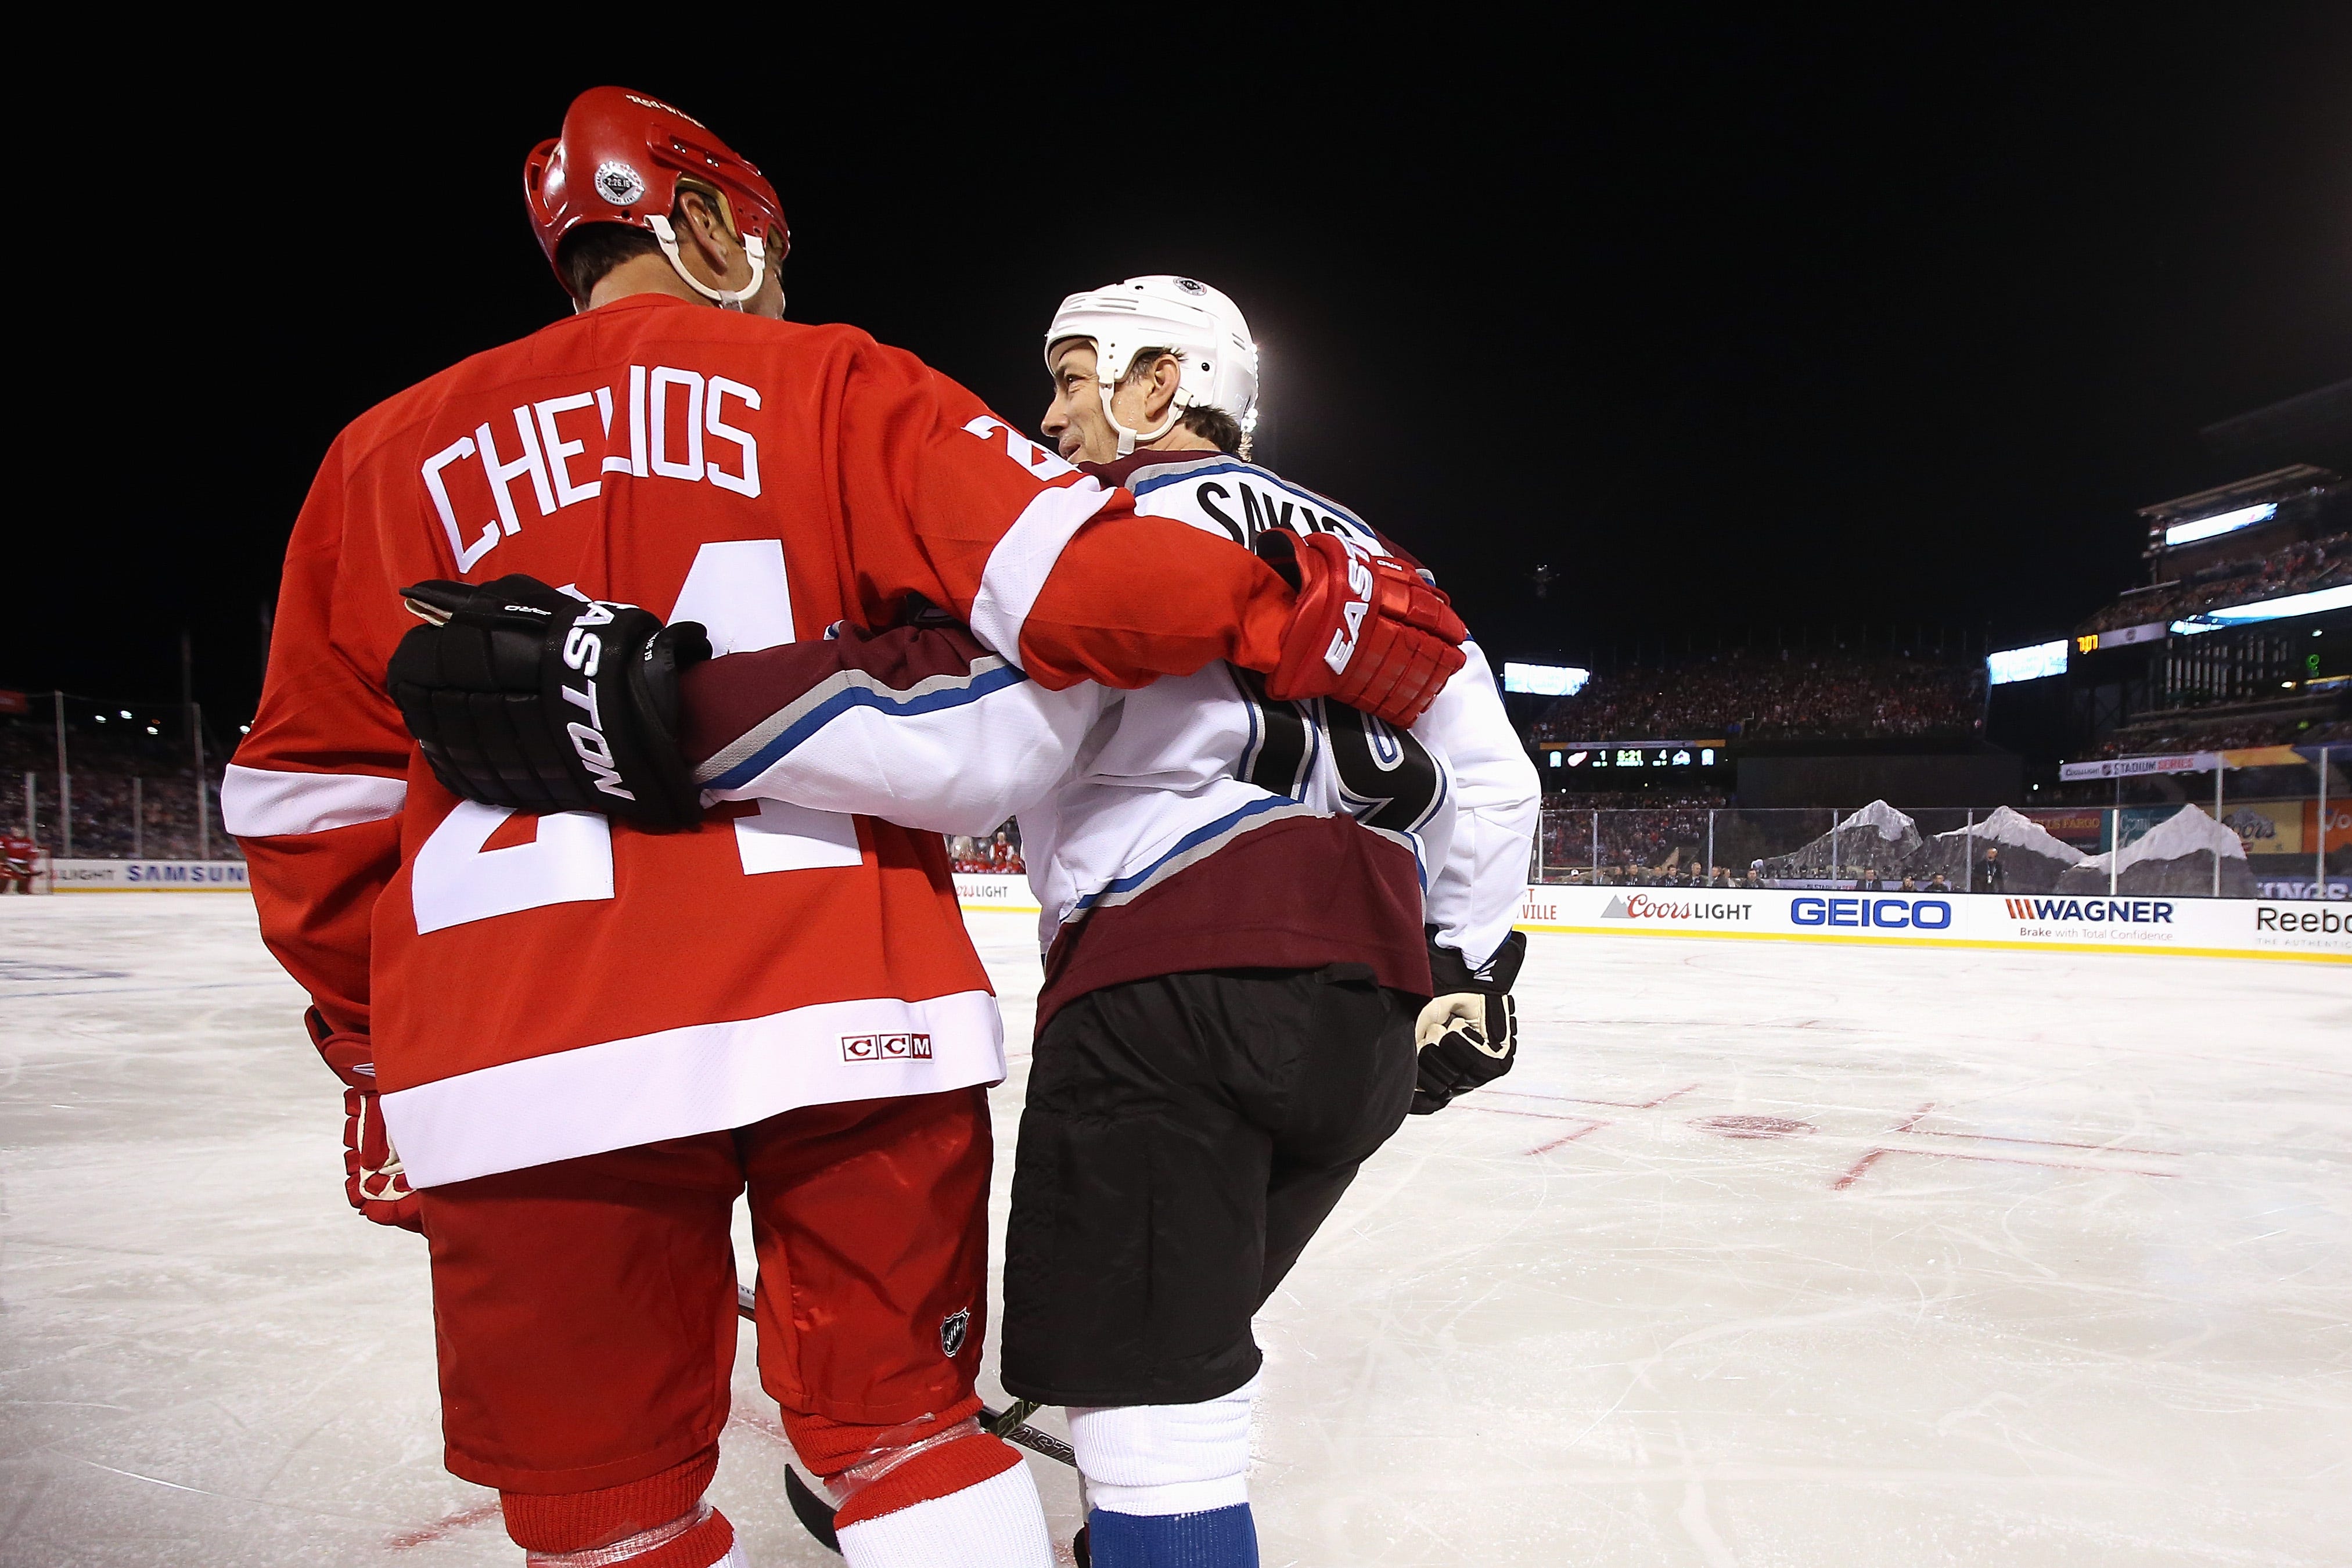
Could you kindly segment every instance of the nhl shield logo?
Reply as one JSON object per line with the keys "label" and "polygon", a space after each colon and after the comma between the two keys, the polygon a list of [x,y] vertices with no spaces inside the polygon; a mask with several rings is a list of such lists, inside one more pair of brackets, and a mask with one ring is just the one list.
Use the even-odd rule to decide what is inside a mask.
{"label": "nhl shield logo", "polygon": [[940,1329],[940,1342],[944,1354],[952,1360],[966,1343],[969,1323],[969,1310],[959,1310],[944,1318]]}
{"label": "nhl shield logo", "polygon": [[615,160],[601,163],[594,173],[593,183],[599,195],[614,205],[625,207],[634,205],[645,194],[646,186],[636,171],[625,163]]}

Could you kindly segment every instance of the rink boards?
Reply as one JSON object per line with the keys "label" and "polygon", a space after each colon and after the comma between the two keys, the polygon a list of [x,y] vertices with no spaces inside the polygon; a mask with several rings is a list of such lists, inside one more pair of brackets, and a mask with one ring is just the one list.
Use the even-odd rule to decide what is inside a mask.
{"label": "rink boards", "polygon": [[[1826,889],[1702,889],[1588,888],[1544,885],[1526,889],[1518,924],[1524,930],[1592,934],[1659,934],[1773,941],[2200,955],[2352,963],[2352,904],[2268,900],[2037,895],[1858,893]],[[247,891],[242,862],[58,860],[53,867],[56,891]],[[959,899],[967,910],[1035,913],[1040,906],[1023,876],[955,875]]]}
{"label": "rink boards", "polygon": [[1976,894],[1860,893],[1824,889],[1697,889],[1529,886],[1517,924],[1524,930],[1598,934],[1660,934],[1771,941],[2246,957],[2352,963],[2352,904],[2179,898]]}
{"label": "rink boards", "polygon": [[[1826,889],[1696,890],[1531,885],[1525,889],[1518,925],[1523,930],[1588,934],[1659,934],[1756,940],[2081,952],[2115,952],[2352,963],[2352,904],[2237,900],[1976,895],[1864,894]],[[957,875],[953,880],[965,910],[1037,913],[1040,906],[1022,877]]]}
{"label": "rink boards", "polygon": [[144,891],[250,891],[245,861],[190,861],[54,858],[43,873],[54,892]]}

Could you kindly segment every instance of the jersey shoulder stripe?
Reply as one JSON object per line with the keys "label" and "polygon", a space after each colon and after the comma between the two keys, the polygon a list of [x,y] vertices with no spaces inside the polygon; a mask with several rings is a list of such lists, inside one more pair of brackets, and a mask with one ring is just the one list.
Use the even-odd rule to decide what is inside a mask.
{"label": "jersey shoulder stripe", "polygon": [[1116,906],[1130,901],[1177,873],[1209,858],[1242,833],[1271,823],[1302,817],[1318,817],[1329,815],[1285,797],[1270,795],[1251,802],[1188,833],[1146,866],[1118,878],[1078,900],[1072,916],[1097,908]]}
{"label": "jersey shoulder stripe", "polygon": [[892,717],[911,718],[968,705],[1028,679],[1021,670],[992,656],[975,660],[970,675],[935,675],[906,691],[892,690],[876,675],[862,669],[846,669],[831,676],[696,768],[697,781],[704,789],[725,790],[743,787],[844,713],[865,707]]}

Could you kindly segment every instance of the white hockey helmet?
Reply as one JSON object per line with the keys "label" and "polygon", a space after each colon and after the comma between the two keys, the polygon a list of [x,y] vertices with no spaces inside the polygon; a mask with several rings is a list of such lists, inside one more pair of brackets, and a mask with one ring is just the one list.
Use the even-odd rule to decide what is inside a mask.
{"label": "white hockey helmet", "polygon": [[[1154,274],[1067,297],[1057,310],[1045,338],[1045,359],[1050,373],[1055,346],[1074,339],[1088,339],[1096,345],[1098,390],[1106,416],[1118,434],[1119,455],[1130,454],[1138,442],[1158,439],[1192,405],[1215,406],[1238,420],[1245,445],[1256,423],[1258,351],[1242,314],[1229,296],[1192,279]],[[1112,411],[1112,390],[1142,350],[1155,348],[1181,351],[1181,378],[1165,421],[1158,429],[1143,433],[1123,426]]]}

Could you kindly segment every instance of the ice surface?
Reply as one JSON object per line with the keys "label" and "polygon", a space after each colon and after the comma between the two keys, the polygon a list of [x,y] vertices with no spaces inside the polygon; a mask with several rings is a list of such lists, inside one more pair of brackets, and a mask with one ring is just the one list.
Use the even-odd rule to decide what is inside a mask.
{"label": "ice surface", "polygon": [[[2340,967],[2242,961],[1536,935],[1520,988],[1526,1059],[1509,1080],[1406,1128],[1373,1162],[1260,1323],[1270,1362],[1252,1479],[1269,1565],[2342,1565],[2352,1522],[2352,976]],[[300,999],[257,944],[250,903],[232,896],[128,894],[0,902],[0,1563],[123,1565],[516,1564],[487,1494],[441,1471],[422,1245],[352,1216],[341,1198],[338,1092],[297,1026]],[[716,1498],[740,1522],[755,1565],[825,1563],[787,1516],[774,1416],[751,1377],[747,1334]],[[1023,1038],[1036,983],[1029,920],[971,919]],[[1033,1460],[1064,1534],[1076,1505],[1067,1471]],[[1026,1056],[995,1098],[1006,1160]]]}

